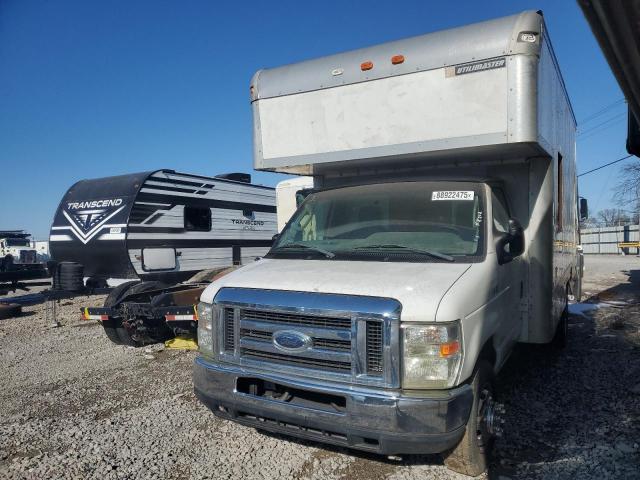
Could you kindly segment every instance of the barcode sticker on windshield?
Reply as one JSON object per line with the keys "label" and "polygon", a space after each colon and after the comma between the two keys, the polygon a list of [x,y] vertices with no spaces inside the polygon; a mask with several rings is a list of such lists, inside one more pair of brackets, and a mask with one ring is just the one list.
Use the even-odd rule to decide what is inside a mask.
{"label": "barcode sticker on windshield", "polygon": [[470,201],[474,199],[474,191],[432,191],[432,201],[441,200],[461,200]]}

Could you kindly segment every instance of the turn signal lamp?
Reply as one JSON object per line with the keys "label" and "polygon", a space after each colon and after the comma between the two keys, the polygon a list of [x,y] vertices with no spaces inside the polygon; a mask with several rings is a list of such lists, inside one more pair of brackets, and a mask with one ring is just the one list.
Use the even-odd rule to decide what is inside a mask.
{"label": "turn signal lamp", "polygon": [[443,344],[440,345],[440,356],[443,357],[448,357],[452,355],[454,355],[460,351],[460,343],[457,341],[447,343]]}

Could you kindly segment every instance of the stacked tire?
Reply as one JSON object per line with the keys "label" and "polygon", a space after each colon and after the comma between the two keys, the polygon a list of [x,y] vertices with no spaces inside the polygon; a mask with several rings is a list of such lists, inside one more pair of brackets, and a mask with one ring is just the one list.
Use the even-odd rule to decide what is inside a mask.
{"label": "stacked tire", "polygon": [[75,262],[62,262],[57,265],[53,279],[55,289],[72,292],[81,292],[84,288],[84,272],[83,265]]}

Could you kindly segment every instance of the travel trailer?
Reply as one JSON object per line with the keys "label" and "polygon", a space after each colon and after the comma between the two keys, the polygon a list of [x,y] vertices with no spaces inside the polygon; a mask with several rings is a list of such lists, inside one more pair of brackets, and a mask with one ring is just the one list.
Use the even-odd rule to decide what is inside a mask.
{"label": "travel trailer", "polygon": [[517,342],[562,345],[567,335],[568,300],[580,293],[579,243],[575,146],[575,119],[541,12],[525,13],[271,69],[259,70],[250,86],[254,123],[254,168],[313,177],[313,188],[263,259],[220,277],[204,290],[198,309],[199,352],[193,372],[196,396],[220,417],[265,430],[387,455],[443,452],[448,468],[474,476],[485,470],[493,437],[502,433],[501,408],[494,395],[493,381]]}
{"label": "travel trailer", "polygon": [[[50,235],[50,250],[54,261],[68,266],[71,262],[80,266],[89,286],[105,286],[108,282],[118,284],[108,297],[103,307],[84,309],[85,318],[101,320],[107,334],[114,342],[137,345],[158,340],[172,334],[172,330],[187,330],[196,324],[193,308],[205,284],[179,283],[204,270],[220,270],[252,261],[268,251],[276,230],[275,192],[273,188],[252,184],[248,174],[231,174],[214,177],[206,177],[167,170],[147,172],[79,181],[65,193],[56,212]],[[175,316],[187,325],[177,324]]]}
{"label": "travel trailer", "polygon": [[[57,210],[51,229],[50,248],[53,259],[57,261],[73,261],[83,265],[85,277],[103,280],[110,278],[156,280],[171,282],[186,280],[201,270],[243,263],[267,252],[276,229],[276,210],[274,188],[250,184],[250,176],[239,174],[229,177],[205,177],[166,170],[79,181],[66,192]],[[242,177],[245,181],[233,180]]]}

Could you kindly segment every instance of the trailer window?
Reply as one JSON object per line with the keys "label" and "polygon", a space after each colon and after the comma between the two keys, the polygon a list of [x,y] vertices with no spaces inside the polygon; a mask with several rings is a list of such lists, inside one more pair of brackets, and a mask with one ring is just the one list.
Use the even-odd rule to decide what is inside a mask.
{"label": "trailer window", "polygon": [[185,206],[184,209],[184,226],[187,231],[211,231],[211,209],[199,207]]}
{"label": "trailer window", "polygon": [[562,155],[558,152],[557,159],[557,174],[556,203],[556,230],[561,232],[563,224],[563,159]]}

